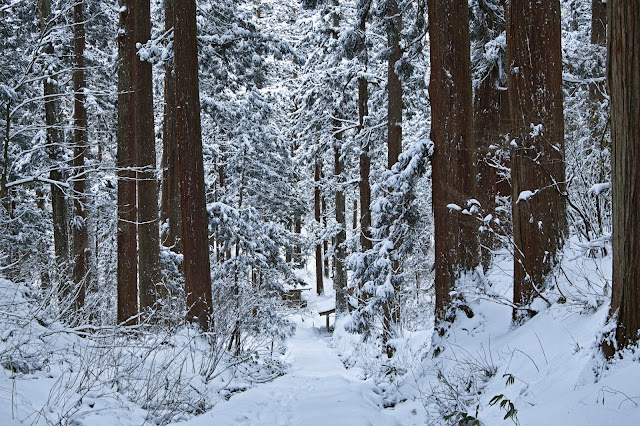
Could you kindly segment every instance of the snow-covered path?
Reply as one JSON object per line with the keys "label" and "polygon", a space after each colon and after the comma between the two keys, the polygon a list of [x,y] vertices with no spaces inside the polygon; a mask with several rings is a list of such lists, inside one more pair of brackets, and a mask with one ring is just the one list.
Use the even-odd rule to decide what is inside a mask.
{"label": "snow-covered path", "polygon": [[269,383],[259,385],[233,397],[229,401],[218,404],[210,411],[182,425],[256,425],[309,426],[316,425],[329,426],[400,425],[397,421],[381,411],[382,398],[376,394],[374,385],[357,379],[350,371],[346,370],[338,357],[328,346],[325,340],[315,328],[307,328],[304,323],[298,325],[295,336],[288,342],[291,367],[287,374]]}

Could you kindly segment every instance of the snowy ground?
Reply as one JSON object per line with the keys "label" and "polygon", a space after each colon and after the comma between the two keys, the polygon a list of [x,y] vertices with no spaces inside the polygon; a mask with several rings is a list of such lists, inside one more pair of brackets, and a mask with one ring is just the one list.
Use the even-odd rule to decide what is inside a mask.
{"label": "snowy ground", "polygon": [[[473,283],[464,291],[475,314],[472,319],[461,315],[442,343],[444,350],[436,359],[431,356],[430,295],[425,292],[411,331],[407,325],[395,343],[397,350],[393,359],[388,361],[374,341],[363,342],[359,336],[346,333],[339,322],[333,335],[325,331],[325,320],[317,312],[333,307],[332,281],[325,281],[326,294],[316,297],[311,271],[298,271],[298,275],[311,289],[303,293],[309,307],[291,313],[297,329],[284,352],[285,374],[276,378],[241,375],[227,371],[208,381],[197,367],[207,360],[206,345],[186,330],[165,340],[156,352],[146,352],[143,346],[103,348],[100,340],[86,338],[56,322],[48,325],[42,310],[30,300],[29,289],[0,279],[0,397],[0,425],[36,424],[119,425],[163,424],[164,420],[143,407],[143,403],[157,397],[157,391],[175,392],[158,384],[164,380],[174,380],[194,406],[203,402],[209,411],[199,415],[183,414],[174,419],[176,425],[332,425],[449,425],[462,414],[477,418],[484,425],[589,425],[634,426],[640,423],[640,351],[627,350],[622,359],[605,361],[597,347],[608,313],[611,257],[585,257],[581,246],[573,241],[565,251],[563,265],[553,289],[544,294],[551,304],[537,300],[538,314],[518,328],[511,325],[511,297],[512,263],[507,253],[499,257],[483,283]],[[173,364],[189,375],[181,381],[174,377]],[[146,391],[150,394],[137,403],[132,400]],[[145,362],[140,355],[156,354]],[[511,406],[515,412],[505,420]]]}
{"label": "snowy ground", "polygon": [[257,386],[233,397],[228,401],[219,404],[211,411],[181,425],[276,425],[280,426],[313,425],[400,425],[401,423],[382,411],[382,399],[376,386],[369,382],[359,380],[356,373],[346,369],[337,355],[327,344],[329,337],[317,327],[313,327],[309,317],[305,322],[300,321],[295,335],[288,343],[287,361],[291,364],[289,373],[269,383]]}

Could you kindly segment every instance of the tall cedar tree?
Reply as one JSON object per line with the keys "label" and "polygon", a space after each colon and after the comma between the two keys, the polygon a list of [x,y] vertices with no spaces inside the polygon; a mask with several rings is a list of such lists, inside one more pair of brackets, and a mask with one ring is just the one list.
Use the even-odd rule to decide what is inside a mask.
{"label": "tall cedar tree", "polygon": [[[149,61],[142,61],[136,56],[134,60],[136,68],[135,92],[136,124],[135,145],[136,145],[138,220],[138,239],[140,307],[141,311],[155,307],[159,295],[158,291],[162,288],[160,284],[160,265],[158,213],[158,188],[156,176],[156,160],[153,106],[152,65]],[[145,44],[151,37],[150,0],[136,0],[135,11],[135,39],[137,43]]]}
{"label": "tall cedar tree", "polygon": [[511,147],[512,207],[514,243],[514,320],[525,319],[533,313],[526,308],[537,293],[542,290],[562,247],[566,231],[565,169],[564,162],[564,134],[562,82],[561,21],[559,0],[509,0],[506,7],[507,62],[510,67],[508,74],[508,87],[511,116]]}
{"label": "tall cedar tree", "polygon": [[[335,237],[334,256],[334,286],[336,294],[336,316],[347,314],[347,278],[345,261],[346,255],[346,202],[344,188],[344,161],[342,155],[342,126],[340,121],[336,119],[332,124],[332,131],[334,135],[334,173],[336,181],[335,204],[335,217],[339,230]],[[333,0],[333,27],[335,28],[334,37],[336,38],[339,31],[340,17],[338,0]],[[338,105],[335,114],[340,115],[340,106]]]}
{"label": "tall cedar tree", "polygon": [[[471,270],[478,257],[473,251],[476,246],[476,233],[472,231],[472,225],[463,228],[462,215],[449,209],[448,204],[465,205],[473,193],[473,182],[475,178],[473,159],[475,146],[473,130],[473,113],[470,62],[470,45],[468,7],[466,0],[455,0],[444,2],[428,0],[431,68],[430,91],[432,114],[431,137],[435,146],[432,159],[434,228],[435,234],[435,270],[436,318],[438,322],[451,320],[451,293],[462,271]],[[465,251],[459,251],[459,247],[464,247]]]}
{"label": "tall cedar tree", "polygon": [[[175,246],[174,251],[181,252],[180,232],[181,234],[180,197],[178,189],[177,166],[177,147],[175,123],[175,85],[173,69],[173,60],[165,61],[164,94],[163,144],[162,165],[163,170],[162,187],[161,221],[167,224],[167,229],[163,236],[163,244],[168,247]],[[173,0],[164,0],[165,29],[166,33],[171,33],[174,23]]]}
{"label": "tall cedar tree", "polygon": [[122,323],[135,317],[138,313],[136,223],[137,219],[136,202],[136,177],[134,169],[135,163],[135,95],[134,91],[136,54],[135,45],[135,0],[120,0],[120,17],[118,39],[118,118],[117,141],[118,198],[117,256],[117,323]]}
{"label": "tall cedar tree", "polygon": [[77,313],[84,305],[85,287],[85,278],[88,267],[88,256],[87,231],[86,222],[87,218],[86,207],[87,200],[86,193],[86,176],[85,159],[88,147],[87,134],[87,114],[85,104],[86,97],[85,92],[86,87],[85,68],[85,52],[84,1],[77,0],[73,9],[74,59],[73,77],[74,97],[73,129],[74,149],[74,175],[73,182],[74,196],[73,243],[73,255],[74,259],[73,276],[75,287],[74,309]]}
{"label": "tall cedar tree", "polygon": [[[363,137],[360,144],[359,171],[360,178],[359,185],[360,213],[360,240],[361,252],[364,253],[373,248],[371,229],[371,197],[370,174],[371,164],[369,140],[367,140]],[[364,128],[365,117],[369,116],[368,103],[368,81],[366,76],[359,76],[358,81],[358,133],[361,133]],[[363,51],[359,53],[366,70],[368,63],[368,53],[366,47],[366,43],[364,39],[366,35],[366,24],[372,3],[372,0],[367,0],[358,12],[358,28],[363,38]],[[365,283],[362,280],[360,287]]]}
{"label": "tall cedar tree", "polygon": [[[478,83],[475,88],[474,109],[474,135],[476,147],[477,165],[477,199],[485,215],[495,214],[498,176],[497,169],[493,163],[495,147],[504,146],[504,137],[508,130],[508,96],[507,91],[499,89],[502,85],[501,66],[499,59],[482,68],[482,74],[475,76]],[[504,31],[504,20],[500,12],[502,8],[498,0],[478,1],[479,12],[477,33],[479,44],[484,51],[485,46]],[[482,232],[479,237],[481,244],[480,252],[482,265],[485,271],[489,268],[496,242],[491,232]]]}
{"label": "tall cedar tree", "polygon": [[613,147],[612,162],[613,214],[613,268],[612,297],[610,315],[616,320],[615,343],[606,341],[604,348],[607,355],[612,356],[615,352],[615,347],[621,349],[637,341],[640,328],[640,208],[640,169],[640,57],[638,50],[640,43],[640,0],[609,0],[608,74],[611,104],[611,132]]}
{"label": "tall cedar tree", "polygon": [[[320,203],[321,197],[320,181],[321,167],[318,159],[316,159],[314,166],[314,218],[319,229],[321,225],[321,207]],[[322,270],[323,266],[322,243],[318,242],[316,245],[315,256],[316,257],[315,262],[316,283],[317,295],[324,293],[323,274]]]}
{"label": "tall cedar tree", "polygon": [[204,173],[200,113],[196,11],[195,0],[184,0],[174,3],[174,33],[176,108],[176,135],[178,143],[178,167],[182,228],[182,236],[184,256],[185,292],[187,296],[187,320],[200,323],[201,328],[206,329],[212,309],[212,295],[209,262],[208,227],[205,199]]}
{"label": "tall cedar tree", "polygon": [[[64,142],[64,137],[62,128],[59,87],[55,79],[46,75],[43,81],[45,118],[48,156],[53,165],[49,177],[52,182],[64,182],[63,173],[59,165],[62,161],[62,146]],[[69,259],[68,213],[67,202],[64,192],[59,185],[51,183],[51,197],[54,240],[54,251],[56,258],[56,263],[60,269],[66,265]],[[41,28],[43,35],[50,30],[51,8],[50,0],[39,0],[39,11]],[[55,51],[52,41],[48,41],[44,48],[44,53],[48,56],[48,62],[54,61]]]}
{"label": "tall cedar tree", "polygon": [[403,93],[402,84],[396,71],[396,67],[402,56],[402,52],[400,46],[400,41],[402,29],[402,15],[396,0],[387,0],[386,10],[387,44],[389,51],[387,79],[388,111],[387,123],[388,139],[387,143],[388,151],[388,168],[391,169],[397,162],[402,150],[402,111]]}

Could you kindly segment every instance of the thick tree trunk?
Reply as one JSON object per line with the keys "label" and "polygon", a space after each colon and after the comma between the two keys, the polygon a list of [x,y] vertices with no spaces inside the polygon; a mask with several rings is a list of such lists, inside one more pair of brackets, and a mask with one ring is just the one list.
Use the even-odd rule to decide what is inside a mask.
{"label": "thick tree trunk", "polygon": [[136,223],[137,219],[136,200],[136,175],[134,170],[135,162],[135,96],[134,92],[135,72],[134,60],[137,60],[135,50],[135,0],[120,0],[119,4],[121,8],[119,25],[118,46],[119,63],[118,68],[118,119],[117,144],[118,202],[117,252],[117,323],[133,324],[136,320],[130,320],[138,315],[137,258]]}
{"label": "thick tree trunk", "polygon": [[[175,83],[173,71],[173,60],[165,61],[164,95],[163,142],[162,167],[163,169],[161,221],[169,225],[163,237],[163,244],[168,247],[173,247],[174,251],[181,252],[181,242],[180,238],[181,230],[180,199],[177,174],[177,147],[175,123]],[[165,31],[171,31],[174,25],[173,0],[164,0]]]}
{"label": "thick tree trunk", "polygon": [[[156,159],[153,102],[152,65],[149,61],[141,61],[137,56],[135,60],[136,68],[135,100],[136,114],[136,145],[138,220],[138,239],[140,306],[141,311],[155,308],[157,301],[163,297],[162,286],[160,276],[160,265],[158,213],[158,185],[156,177]],[[151,37],[150,0],[136,0],[136,13],[135,35],[136,43],[145,44]]]}
{"label": "thick tree trunk", "polygon": [[[45,100],[45,120],[47,136],[47,152],[52,165],[49,178],[56,182],[63,182],[64,178],[61,166],[64,160],[62,150],[64,142],[64,136],[62,128],[59,89],[55,78],[45,75],[43,85]],[[68,210],[66,198],[64,192],[59,185],[51,184],[51,195],[54,243],[54,250],[61,281],[65,280],[63,271],[69,260]],[[50,0],[40,0],[40,23],[43,34],[49,31],[48,22],[51,16]],[[55,51],[52,43],[48,42],[43,50],[48,59],[54,60]]]}
{"label": "thick tree trunk", "polygon": [[[505,146],[504,137],[508,130],[508,104],[507,91],[498,89],[502,86],[500,64],[496,61],[480,75],[474,76],[480,82],[475,89],[474,110],[474,135],[476,147],[477,167],[477,185],[476,198],[480,204],[482,213],[485,217],[490,214],[495,216],[497,188],[497,169],[493,163],[497,160],[495,156],[497,149]],[[492,7],[481,10],[482,28],[479,43],[484,54],[484,46],[504,30],[504,22]],[[496,245],[496,239],[490,229],[479,234],[481,263],[486,273],[492,261],[492,251]],[[500,7],[497,1],[490,5],[496,8]]]}
{"label": "thick tree trunk", "polygon": [[183,0],[174,4],[175,22],[175,65],[176,109],[176,132],[178,144],[178,167],[182,225],[182,236],[184,256],[185,290],[187,296],[187,321],[198,322],[203,329],[207,328],[210,315],[212,311],[212,296],[209,263],[208,226],[205,198],[204,173],[200,116],[196,11],[195,0]]}
{"label": "thick tree trunk", "polygon": [[611,133],[613,146],[612,159],[613,215],[613,274],[610,316],[616,319],[615,342],[604,342],[604,348],[607,355],[612,356],[615,352],[637,341],[640,328],[640,209],[640,168],[640,56],[637,51],[640,44],[640,0],[609,0],[609,13],[608,72],[611,112]]}
{"label": "thick tree trunk", "polygon": [[[316,222],[318,229],[321,225],[320,177],[320,169],[321,167],[317,159],[314,166],[314,218]],[[319,295],[324,292],[323,279],[323,268],[322,243],[316,244],[315,258],[316,282],[317,294]]]}
{"label": "thick tree trunk", "polygon": [[86,222],[87,218],[86,177],[85,158],[88,147],[87,134],[87,116],[85,104],[85,92],[86,87],[85,70],[85,57],[84,53],[85,45],[84,10],[84,4],[82,0],[77,0],[73,8],[74,58],[73,80],[74,94],[74,112],[73,117],[74,129],[73,133],[74,143],[74,183],[73,187],[75,196],[74,200],[73,239],[73,255],[74,259],[73,278],[75,289],[74,308],[77,313],[83,308],[84,302],[88,257],[87,233]]}
{"label": "thick tree trunk", "polygon": [[544,0],[540,3],[529,0],[511,0],[506,7],[507,61],[510,67],[508,88],[511,116],[512,205],[514,242],[514,320],[524,319],[532,313],[526,309],[538,290],[544,287],[562,247],[566,231],[566,219],[563,102],[561,89],[562,74],[560,6],[559,0]]}
{"label": "thick tree trunk", "polygon": [[450,292],[454,290],[456,281],[462,272],[472,269],[478,258],[476,236],[472,225],[459,213],[448,208],[448,204],[456,204],[464,208],[473,193],[473,183],[476,178],[473,163],[475,145],[473,131],[473,113],[470,66],[470,46],[467,2],[463,0],[444,2],[430,0],[428,4],[429,20],[429,31],[431,43],[431,78],[429,87],[432,110],[432,120],[431,137],[434,143],[434,153],[432,159],[434,228],[435,232],[435,264],[436,322],[451,321],[455,313],[451,311],[451,299]]}

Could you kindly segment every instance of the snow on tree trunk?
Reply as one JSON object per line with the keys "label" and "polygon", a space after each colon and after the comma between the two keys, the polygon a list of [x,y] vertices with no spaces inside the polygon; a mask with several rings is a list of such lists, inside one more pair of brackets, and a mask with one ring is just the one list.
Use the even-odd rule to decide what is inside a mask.
{"label": "snow on tree trunk", "polygon": [[470,45],[467,1],[460,0],[442,2],[430,0],[428,4],[431,47],[431,78],[429,87],[432,109],[432,120],[431,137],[434,143],[434,151],[432,159],[434,228],[435,232],[435,270],[436,318],[439,322],[453,319],[450,293],[454,290],[456,281],[464,270],[472,270],[479,257],[475,224],[469,219],[464,220],[462,212],[450,210],[449,205],[464,206],[472,196],[476,177],[473,162],[475,146],[473,131],[473,113],[470,66]]}
{"label": "snow on tree trunk", "polygon": [[[558,0],[544,0],[540,3],[529,0],[510,0],[506,5],[508,83],[511,117],[511,163],[514,248],[514,320],[518,321],[531,315],[528,306],[538,291],[543,289],[557,259],[557,253],[561,250],[566,232],[564,140],[560,4]],[[525,191],[532,191],[535,195],[524,200],[519,195]]]}
{"label": "snow on tree trunk", "polygon": [[174,4],[175,23],[174,32],[176,107],[176,132],[178,144],[178,169],[181,206],[182,234],[184,257],[185,292],[187,296],[187,321],[198,322],[201,328],[206,329],[212,309],[212,294],[209,264],[208,225],[205,198],[204,173],[200,113],[196,11],[195,0],[183,0]]}
{"label": "snow on tree trunk", "polygon": [[[346,203],[344,189],[344,161],[342,158],[342,137],[341,133],[337,133],[334,142],[334,172],[337,188],[335,194],[335,216],[339,229],[335,237],[334,256],[334,286],[336,293],[336,316],[347,314],[347,281],[345,260],[346,256]],[[335,133],[340,131],[340,122],[336,119],[333,124]]]}
{"label": "snow on tree trunk", "polygon": [[[500,4],[495,0],[486,7],[484,2],[479,3],[479,13],[476,32],[480,35],[475,45],[479,46],[475,52],[474,59],[475,74],[473,79],[476,83],[474,103],[474,135],[476,147],[477,167],[477,185],[476,198],[480,203],[482,214],[495,216],[498,174],[494,163],[497,159],[495,154],[505,146],[504,137],[508,130],[508,103],[507,92],[499,88],[504,85],[502,80],[504,74],[501,70],[504,59],[501,49],[495,56],[489,49],[496,49],[496,40],[504,30],[504,19],[495,11],[503,9]],[[496,246],[495,236],[492,232],[486,231],[479,234],[481,246],[480,251],[482,268],[487,271],[491,263],[492,257],[492,251]],[[486,60],[487,56],[491,57],[491,63]]]}

